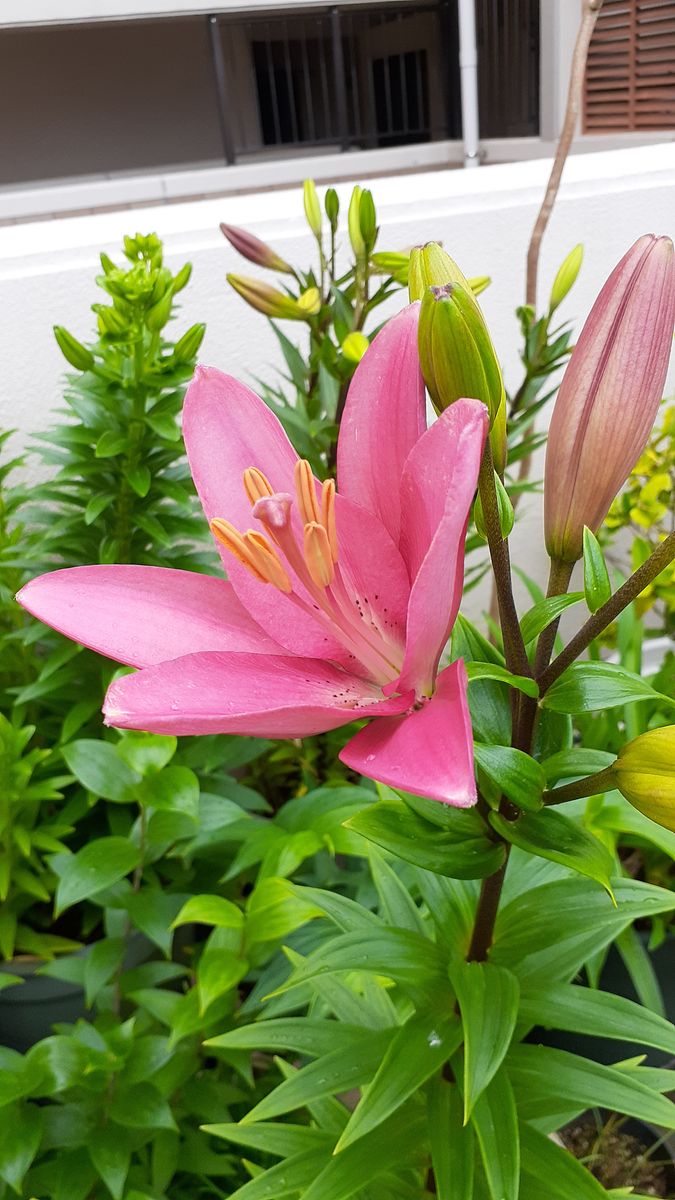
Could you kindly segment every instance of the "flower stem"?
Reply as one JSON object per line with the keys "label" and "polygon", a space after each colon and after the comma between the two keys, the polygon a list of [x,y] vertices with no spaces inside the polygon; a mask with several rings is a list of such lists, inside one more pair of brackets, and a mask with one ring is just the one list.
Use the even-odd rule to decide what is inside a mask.
{"label": "flower stem", "polygon": [[593,795],[616,787],[612,766],[599,772],[568,784],[545,791],[542,798],[544,803],[549,805],[558,804]]}
{"label": "flower stem", "polygon": [[509,846],[505,845],[506,855],[504,862],[497,872],[483,880],[475,916],[474,926],[467,961],[485,961],[493,939],[494,928],[508,861]]}
{"label": "flower stem", "polygon": [[494,478],[494,465],[489,439],[485,447],[480,469],[478,486],[489,550],[494,573],[507,667],[514,673],[524,675],[532,674],[521,632],[513,594],[508,545],[501,532],[498,502]]}
{"label": "flower stem", "polygon": [[539,680],[540,696],[544,694],[559,677],[620,614],[675,558],[675,531],[665,539],[642,565],[585,623],[564,649],[544,671]]}

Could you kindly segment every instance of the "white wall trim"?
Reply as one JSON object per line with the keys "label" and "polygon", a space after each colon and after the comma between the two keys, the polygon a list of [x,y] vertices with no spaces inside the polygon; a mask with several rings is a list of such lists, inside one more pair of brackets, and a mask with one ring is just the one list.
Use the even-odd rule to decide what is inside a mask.
{"label": "white wall trim", "polygon": [[[375,177],[462,165],[462,142],[457,139],[409,146],[360,151],[306,154],[285,158],[269,156],[259,160],[227,166],[214,165],[189,169],[81,179],[55,180],[32,186],[17,185],[0,189],[0,224],[94,212],[106,209],[126,209],[134,206],[159,204],[283,188],[301,182],[309,176],[321,183],[357,178],[362,181]],[[538,138],[484,139],[481,143],[481,161],[487,165],[546,158],[554,154],[555,142]],[[583,136],[575,140],[573,151],[580,154],[632,148],[675,141],[674,131]]]}
{"label": "white wall trim", "polygon": [[[223,0],[210,4],[200,0],[177,0],[173,3],[162,0],[80,0],[18,0],[4,0],[0,14],[0,28],[15,28],[35,26],[51,26],[78,23],[96,23],[117,20],[173,18],[214,13],[241,14],[258,10],[272,10],[330,7],[330,0],[289,0]],[[340,6],[349,6],[363,2],[363,0],[339,0]],[[370,0],[371,3],[386,3],[388,0]]]}

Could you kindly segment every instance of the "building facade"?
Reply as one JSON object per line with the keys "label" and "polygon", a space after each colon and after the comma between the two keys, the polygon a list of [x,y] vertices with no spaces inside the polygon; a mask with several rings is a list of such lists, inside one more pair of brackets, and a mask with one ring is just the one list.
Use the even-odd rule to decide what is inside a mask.
{"label": "building facade", "polygon": [[[344,0],[330,4],[306,0],[235,0],[207,7],[195,0],[5,0],[0,27],[0,220],[30,216],[287,184],[312,173],[318,180],[462,163],[458,0]],[[580,11],[578,0],[475,0],[480,158],[489,163],[550,153],[562,119],[570,59]],[[605,0],[590,54],[580,147],[591,149],[675,137],[675,4],[662,0]]]}

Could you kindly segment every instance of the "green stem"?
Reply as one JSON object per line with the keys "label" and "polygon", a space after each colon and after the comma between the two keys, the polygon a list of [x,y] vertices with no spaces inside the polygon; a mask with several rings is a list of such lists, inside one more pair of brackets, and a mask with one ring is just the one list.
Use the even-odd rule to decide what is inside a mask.
{"label": "green stem", "polygon": [[478,486],[490,556],[495,578],[497,597],[507,666],[513,673],[531,676],[531,670],[519,623],[513,592],[507,540],[502,539],[498,502],[494,478],[494,466],[490,444],[487,440],[480,468]]}
{"label": "green stem", "polygon": [[[535,677],[539,677],[548,666],[554,646],[560,620],[559,616],[549,624],[543,631],[538,640],[534,671]],[[574,565],[555,559],[551,561],[549,580],[547,591],[547,598],[566,594],[569,587]]]}
{"label": "green stem", "polygon": [[653,552],[645,562],[610,598],[597,612],[590,617],[571,641],[543,673],[539,680],[540,696],[542,696],[559,677],[620,614],[675,558],[675,533],[671,533]]}
{"label": "green stem", "polygon": [[613,769],[611,766],[603,770],[585,778],[543,792],[543,803],[550,805],[559,804],[600,793],[612,789],[616,786]]}

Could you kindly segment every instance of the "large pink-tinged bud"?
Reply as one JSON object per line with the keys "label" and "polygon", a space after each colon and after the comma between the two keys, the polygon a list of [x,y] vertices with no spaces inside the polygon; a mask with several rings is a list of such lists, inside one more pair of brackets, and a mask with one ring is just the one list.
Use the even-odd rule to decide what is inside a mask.
{"label": "large pink-tinged bud", "polygon": [[673,244],[668,237],[642,236],[615,267],[595,302],[567,366],[552,416],[547,447],[544,491],[546,547],[551,558],[571,563],[582,557],[584,524],[595,533],[646,445],[663,393],[675,320],[675,258]]}
{"label": "large pink-tinged bud", "polygon": [[280,257],[273,248],[249,232],[239,227],[221,223],[220,228],[224,236],[237,251],[248,260],[260,266],[283,273],[294,274],[293,267]]}

